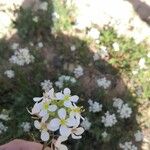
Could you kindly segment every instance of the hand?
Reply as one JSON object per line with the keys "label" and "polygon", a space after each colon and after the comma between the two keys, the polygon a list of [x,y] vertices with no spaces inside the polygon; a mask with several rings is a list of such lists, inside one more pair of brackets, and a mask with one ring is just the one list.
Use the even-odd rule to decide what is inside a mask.
{"label": "hand", "polygon": [[[8,143],[1,146],[0,145],[0,150],[42,150],[43,145],[39,143],[26,141],[24,140],[23,140],[16,139]],[[46,148],[45,150],[50,150],[50,148]]]}

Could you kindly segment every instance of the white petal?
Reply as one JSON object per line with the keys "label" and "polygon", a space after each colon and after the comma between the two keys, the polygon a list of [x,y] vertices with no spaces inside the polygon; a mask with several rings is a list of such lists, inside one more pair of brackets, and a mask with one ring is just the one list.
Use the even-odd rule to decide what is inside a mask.
{"label": "white petal", "polygon": [[37,120],[35,120],[34,123],[35,128],[40,129],[41,127],[41,125],[39,121]]}
{"label": "white petal", "polygon": [[57,140],[58,141],[60,141],[60,143],[65,141],[69,138],[64,136],[59,136]]}
{"label": "white petal", "polygon": [[75,134],[71,134],[72,138],[75,139],[81,139],[83,137],[81,136],[76,136]]}
{"label": "white petal", "polygon": [[56,111],[57,107],[56,105],[50,105],[48,109],[48,110],[52,112]]}
{"label": "white petal", "polygon": [[60,120],[58,118],[54,118],[54,120],[53,118],[47,126],[47,128],[51,131],[55,131],[59,129],[60,124]]}
{"label": "white petal", "polygon": [[70,89],[69,88],[65,88],[64,91],[64,95],[70,95],[71,93]]}
{"label": "white petal", "polygon": [[57,99],[60,100],[64,99],[64,95],[60,92],[59,92],[55,94]]}
{"label": "white petal", "polygon": [[53,99],[54,99],[54,89],[53,88],[48,92],[48,96]]}
{"label": "white petal", "polygon": [[32,114],[35,114],[40,112],[41,108],[42,108],[41,103],[35,103],[35,104],[32,109]]}
{"label": "white petal", "polygon": [[68,150],[67,146],[63,144],[62,143],[59,147],[59,150]]}
{"label": "white petal", "polygon": [[47,110],[41,110],[39,114],[39,116],[44,117],[46,114],[47,116]]}
{"label": "white petal", "polygon": [[42,141],[48,141],[49,139],[49,133],[47,131],[43,130],[42,129],[41,136]]}
{"label": "white petal", "polygon": [[71,101],[67,100],[69,101],[65,101],[64,104],[65,107],[71,107],[72,105]]}
{"label": "white petal", "polygon": [[65,119],[66,115],[66,110],[63,108],[62,108],[58,110],[58,114],[59,118],[64,119]]}
{"label": "white petal", "polygon": [[71,95],[70,100],[75,103],[79,100],[79,97],[76,95],[72,96]]}
{"label": "white petal", "polygon": [[48,120],[49,116],[49,114],[46,114],[46,115],[42,117],[42,122],[44,122]]}
{"label": "white petal", "polygon": [[77,127],[79,128],[76,128],[74,133],[77,135],[81,135],[84,131],[85,130],[81,127]]}
{"label": "white petal", "polygon": [[71,133],[71,129],[66,126],[62,125],[60,126],[60,130],[59,130],[61,135],[64,136],[68,137]]}
{"label": "white petal", "polygon": [[42,100],[43,97],[36,97],[32,99],[36,102],[37,102],[41,100]]}
{"label": "white petal", "polygon": [[67,122],[67,124],[69,127],[77,125],[76,124],[76,119],[73,117],[71,117],[66,120]]}

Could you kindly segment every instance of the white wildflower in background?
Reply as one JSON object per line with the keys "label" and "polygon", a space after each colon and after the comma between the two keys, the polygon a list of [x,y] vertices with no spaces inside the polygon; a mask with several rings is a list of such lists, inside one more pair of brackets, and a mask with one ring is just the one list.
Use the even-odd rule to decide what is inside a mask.
{"label": "white wildflower in background", "polygon": [[[41,133],[41,137],[42,141],[46,141],[50,140],[50,134],[54,133],[55,139],[51,139],[52,141],[56,141],[53,143],[58,150],[63,148],[67,149],[67,147],[63,144],[61,144],[62,142],[67,140],[70,135],[73,139],[79,139],[83,136],[81,136],[84,131],[83,127],[79,127],[80,125],[81,120],[85,120],[84,119],[81,115],[82,110],[80,106],[79,108],[76,104],[79,98],[77,95],[71,95],[71,92],[69,88],[65,88],[64,90],[56,93],[55,94],[54,89],[45,92],[42,97],[36,97],[32,99],[36,102],[35,103],[30,113],[32,115],[36,115],[38,119],[34,121],[34,125]],[[57,132],[57,135],[55,135],[55,132]]]}
{"label": "white wildflower in background", "polygon": [[120,143],[119,145],[121,149],[126,150],[138,150],[136,146],[132,144],[134,143],[131,142],[125,142],[124,144]]}
{"label": "white wildflower in background", "polygon": [[44,46],[42,42],[39,42],[38,45],[39,48],[43,48],[43,46]]}
{"label": "white wildflower in background", "polygon": [[4,73],[7,77],[11,79],[12,78],[14,78],[15,74],[13,70],[6,70]]}
{"label": "white wildflower in background", "polygon": [[148,58],[150,58],[150,52],[148,52],[147,55]]}
{"label": "white wildflower in background", "polygon": [[121,118],[127,118],[131,117],[132,111],[132,109],[127,105],[129,104],[123,104],[121,108],[120,109],[119,108],[117,112],[119,113]]}
{"label": "white wildflower in background", "polygon": [[102,105],[97,102],[95,102],[90,99],[89,101],[88,99],[89,106],[90,104],[89,108],[89,112],[94,112],[92,113],[99,112],[102,110]]}
{"label": "white wildflower in background", "polygon": [[138,74],[138,70],[133,70],[132,73],[133,75],[137,75]]}
{"label": "white wildflower in background", "polygon": [[112,45],[112,46],[114,50],[115,51],[119,51],[120,49],[119,44],[116,42],[115,41]]}
{"label": "white wildflower in background", "polygon": [[42,2],[39,7],[40,10],[47,11],[48,7],[48,3],[46,2]]}
{"label": "white wildflower in background", "polygon": [[104,123],[104,126],[107,127],[111,127],[117,123],[117,120],[115,114],[110,114],[108,110],[103,117],[102,115],[102,123]]}
{"label": "white wildflower in background", "polygon": [[100,59],[100,55],[96,52],[97,53],[94,53],[93,57],[94,61],[96,61]]}
{"label": "white wildflower in background", "polygon": [[67,83],[73,84],[77,82],[75,78],[70,76],[62,75],[57,79],[59,80],[55,82],[55,85],[61,89],[62,87],[63,89],[64,84]]}
{"label": "white wildflower in background", "polygon": [[28,49],[27,48],[23,48],[23,49],[16,50],[9,60],[11,63],[16,64],[20,66],[22,66],[26,64],[29,64],[34,61],[34,56],[33,56],[30,54]]}
{"label": "white wildflower in background", "polygon": [[97,79],[97,83],[98,87],[103,87],[104,89],[108,89],[110,87],[111,83],[111,81],[106,79],[106,77],[101,78]]}
{"label": "white wildflower in background", "polygon": [[11,49],[15,50],[18,49],[19,45],[19,43],[14,43],[11,45]]}
{"label": "white wildflower in background", "polygon": [[121,108],[123,104],[123,100],[119,98],[113,98],[113,107],[120,109],[121,109]]}
{"label": "white wildflower in background", "polygon": [[31,128],[31,124],[28,122],[22,122],[20,126],[21,126],[21,129],[22,127],[24,132],[29,132]]}
{"label": "white wildflower in background", "polygon": [[81,77],[84,73],[83,74],[83,69],[79,64],[74,70],[75,77],[77,78]]}
{"label": "white wildflower in background", "polygon": [[52,20],[55,21],[59,19],[60,17],[58,13],[57,12],[53,12],[52,15]]}
{"label": "white wildflower in background", "polygon": [[113,107],[117,108],[117,112],[119,113],[120,117],[120,118],[124,119],[122,118],[127,118],[131,117],[132,111],[133,110],[129,107],[127,103],[125,105],[122,99],[118,98],[113,98]]}
{"label": "white wildflower in background", "polygon": [[134,135],[136,143],[137,142],[139,142],[143,140],[143,133],[142,132],[138,130]]}
{"label": "white wildflower in background", "polygon": [[108,134],[105,130],[102,134],[102,137],[105,138],[109,135]]}
{"label": "white wildflower in background", "polygon": [[85,130],[89,130],[91,126],[91,123],[87,117],[85,117],[85,118],[81,124],[81,125]]}
{"label": "white wildflower in background", "polygon": [[6,126],[1,122],[0,123],[0,134],[2,134],[2,133],[7,131],[8,127]]}
{"label": "white wildflower in background", "polygon": [[53,87],[53,83],[49,80],[43,80],[45,81],[41,82],[41,86],[44,91],[48,91]]}
{"label": "white wildflower in background", "polygon": [[98,31],[96,28],[92,28],[88,33],[88,36],[96,40],[99,39],[100,35],[99,29]]}
{"label": "white wildflower in background", "polygon": [[75,45],[71,45],[70,49],[72,50],[70,51],[75,51],[76,50],[76,46]]}
{"label": "white wildflower in background", "polygon": [[99,52],[102,59],[103,59],[109,56],[108,50],[106,46],[101,46]]}
{"label": "white wildflower in background", "polygon": [[36,23],[37,23],[39,19],[38,16],[35,16],[35,18],[34,16],[32,20]]}
{"label": "white wildflower in background", "polygon": [[145,64],[145,58],[142,58],[140,59],[138,64],[139,64],[140,69],[146,69],[147,67]]}
{"label": "white wildflower in background", "polygon": [[141,96],[143,92],[143,88],[141,86],[137,86],[135,89],[137,90],[135,91],[137,96]]}
{"label": "white wildflower in background", "polygon": [[8,114],[5,114],[1,113],[0,115],[0,119],[7,121],[11,119],[10,118]]}

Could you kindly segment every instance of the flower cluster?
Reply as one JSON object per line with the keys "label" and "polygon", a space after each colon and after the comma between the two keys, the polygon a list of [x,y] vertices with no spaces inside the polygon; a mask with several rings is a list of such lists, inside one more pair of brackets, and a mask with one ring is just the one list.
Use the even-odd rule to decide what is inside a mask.
{"label": "flower cluster", "polygon": [[60,88],[63,88],[64,84],[67,83],[72,83],[72,84],[76,83],[76,79],[74,77],[63,75],[62,75],[57,79],[59,80],[55,82],[55,84],[58,88],[62,89]]}
{"label": "flower cluster", "polygon": [[136,143],[137,142],[139,142],[143,140],[143,133],[142,132],[138,130],[134,135]]}
{"label": "flower cluster", "polygon": [[94,112],[92,113],[99,112],[102,110],[102,105],[97,102],[94,102],[90,99],[89,98],[88,102],[90,106],[89,107],[89,112]]}
{"label": "flower cluster", "polygon": [[28,49],[26,48],[21,49],[17,50],[13,53],[15,54],[11,56],[9,60],[11,63],[16,64],[20,66],[22,66],[26,64],[28,64],[34,61],[34,56],[33,56],[30,54]]}
{"label": "flower cluster", "polygon": [[102,123],[104,123],[104,126],[107,127],[111,127],[117,123],[117,120],[115,114],[110,114],[110,113],[108,110],[105,114],[105,116],[102,116]]}
{"label": "flower cluster", "polygon": [[83,71],[83,69],[80,65],[74,69],[74,73],[76,78],[78,78],[84,74]]}
{"label": "flower cluster", "polygon": [[2,134],[2,133],[7,131],[8,127],[6,127],[1,121],[0,123],[0,134]]}
{"label": "flower cluster", "polygon": [[49,80],[43,80],[45,81],[41,82],[41,86],[44,91],[48,91],[53,87],[53,83]]}
{"label": "flower cluster", "polygon": [[132,142],[126,142],[123,144],[120,143],[119,145],[121,149],[126,150],[137,150],[137,147],[135,145],[134,146]]}
{"label": "flower cluster", "polygon": [[130,117],[132,113],[132,109],[127,105],[129,104],[125,104],[122,102],[124,101],[119,98],[113,98],[113,102],[114,100],[113,105],[113,106],[117,108],[118,110],[117,111],[120,115],[121,118],[129,118]]}
{"label": "flower cluster", "polygon": [[100,35],[100,32],[95,28],[90,28],[92,29],[88,32],[88,36],[96,40],[99,39]]}
{"label": "flower cluster", "polygon": [[47,2],[43,2],[39,5],[39,9],[45,11],[47,11],[48,7],[48,3]]}
{"label": "flower cluster", "polygon": [[15,74],[13,70],[6,70],[4,73],[7,77],[11,79],[12,78],[14,78]]}
{"label": "flower cluster", "polygon": [[57,148],[57,146],[61,146],[59,139],[66,138],[66,141],[70,135],[74,139],[80,139],[81,135],[84,131],[83,127],[79,127],[80,125],[80,121],[84,119],[81,115],[81,107],[78,107],[76,104],[80,98],[76,95],[71,96],[71,92],[69,88],[65,88],[63,91],[56,93],[55,93],[53,88],[49,91],[44,93],[42,97],[36,97],[32,99],[36,102],[32,109],[31,114],[35,115],[39,118],[38,119],[34,121],[34,126],[41,131],[41,139],[44,141],[48,141],[50,137],[50,133],[52,137],[53,133],[54,135],[54,132],[59,131],[59,135],[57,142],[60,144],[55,145]]}
{"label": "flower cluster", "polygon": [[110,87],[111,83],[111,81],[106,79],[106,77],[101,78],[97,79],[97,84],[99,87],[103,87],[104,89],[108,89]]}
{"label": "flower cluster", "polygon": [[85,130],[89,130],[91,126],[91,123],[87,117],[85,117],[85,118],[81,124],[81,125]]}
{"label": "flower cluster", "polygon": [[24,132],[29,132],[31,128],[31,124],[28,122],[22,122],[20,126],[21,126],[21,129],[22,127]]}

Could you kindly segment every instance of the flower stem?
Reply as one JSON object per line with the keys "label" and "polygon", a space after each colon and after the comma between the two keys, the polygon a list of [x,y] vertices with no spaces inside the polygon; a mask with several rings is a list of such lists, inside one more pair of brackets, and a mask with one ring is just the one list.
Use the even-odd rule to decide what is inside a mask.
{"label": "flower stem", "polygon": [[47,144],[45,141],[43,144],[42,150],[44,150],[46,148]]}

